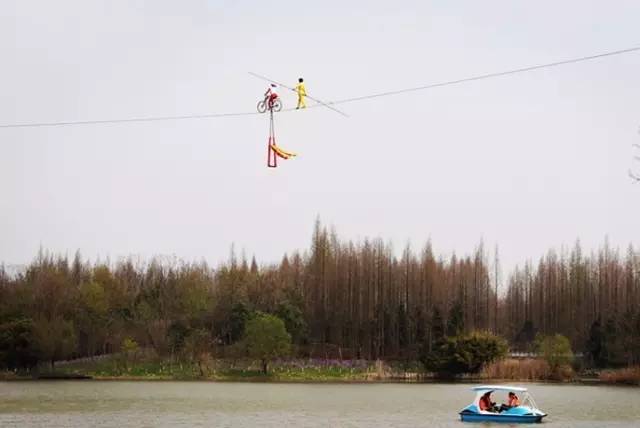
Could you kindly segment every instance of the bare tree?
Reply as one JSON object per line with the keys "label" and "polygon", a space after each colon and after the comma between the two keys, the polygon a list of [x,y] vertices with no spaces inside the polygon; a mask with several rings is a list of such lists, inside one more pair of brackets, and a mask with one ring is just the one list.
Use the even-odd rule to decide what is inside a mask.
{"label": "bare tree", "polygon": [[[635,181],[640,182],[640,173],[636,173],[631,169],[630,168],[629,173],[630,177],[635,180]],[[634,159],[639,162],[640,162],[640,156],[634,156]],[[636,144],[633,145],[633,146],[638,149],[640,150],[640,145]]]}

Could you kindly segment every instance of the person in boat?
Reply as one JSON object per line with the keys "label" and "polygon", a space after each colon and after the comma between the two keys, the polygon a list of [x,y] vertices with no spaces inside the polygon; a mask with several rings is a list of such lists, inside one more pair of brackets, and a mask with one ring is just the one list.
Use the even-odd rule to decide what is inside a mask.
{"label": "person in boat", "polygon": [[268,109],[271,110],[275,101],[278,97],[277,89],[277,85],[275,83],[271,83],[264,95],[268,103]]}
{"label": "person in boat", "polygon": [[497,409],[495,405],[496,403],[491,401],[491,391],[489,391],[482,396],[479,401],[479,406],[481,411],[496,412]]}
{"label": "person in boat", "polygon": [[499,410],[501,412],[505,410],[511,409],[511,408],[520,406],[520,401],[517,395],[512,391],[511,390],[508,394],[508,403],[506,404],[501,404],[501,406]]}

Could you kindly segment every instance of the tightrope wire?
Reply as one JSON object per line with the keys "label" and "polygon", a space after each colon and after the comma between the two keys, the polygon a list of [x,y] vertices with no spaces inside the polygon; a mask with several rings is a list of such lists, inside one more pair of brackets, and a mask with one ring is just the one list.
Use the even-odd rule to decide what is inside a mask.
{"label": "tightrope wire", "polygon": [[[346,116],[347,115],[331,106],[335,105],[344,104],[377,98],[442,87],[527,72],[541,69],[594,60],[596,59],[640,51],[640,46],[626,49],[611,51],[593,55],[574,58],[560,61],[525,67],[505,71],[483,74],[470,77],[446,81],[408,88],[371,94],[329,102],[325,102],[309,97],[318,103],[309,107],[326,107]],[[8,124],[0,124],[0,128],[24,128],[47,127],[83,125],[109,124],[143,122],[166,121],[219,118],[260,115],[258,112],[231,112],[229,113],[199,114],[192,115],[147,117],[114,119],[55,122],[43,122]],[[249,73],[255,76],[269,81],[276,82],[254,73]],[[294,107],[282,110],[288,112],[296,110]]]}

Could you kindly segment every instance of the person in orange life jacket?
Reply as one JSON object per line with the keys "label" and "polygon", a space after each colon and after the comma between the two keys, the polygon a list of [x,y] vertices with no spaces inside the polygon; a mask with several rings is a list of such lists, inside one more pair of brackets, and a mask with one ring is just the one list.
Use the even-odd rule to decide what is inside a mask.
{"label": "person in orange life jacket", "polygon": [[496,412],[495,403],[491,401],[491,391],[489,391],[482,396],[479,401],[479,406],[481,411]]}
{"label": "person in orange life jacket", "polygon": [[508,404],[502,404],[499,410],[501,412],[505,410],[507,410],[511,408],[520,406],[520,401],[517,395],[513,392],[509,392],[508,397]]}

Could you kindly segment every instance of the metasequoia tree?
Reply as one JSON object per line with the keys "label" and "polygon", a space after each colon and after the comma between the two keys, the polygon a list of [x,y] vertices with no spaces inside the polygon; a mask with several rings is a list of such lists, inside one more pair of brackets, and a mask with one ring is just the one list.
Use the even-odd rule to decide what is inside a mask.
{"label": "metasequoia tree", "polygon": [[[640,256],[632,246],[622,255],[606,241],[600,250],[586,255],[578,242],[572,249],[551,250],[536,262],[528,262],[501,278],[497,247],[490,257],[481,242],[471,255],[437,253],[429,240],[419,249],[407,244],[397,253],[390,244],[379,238],[354,242],[341,240],[317,221],[308,250],[285,254],[277,264],[263,264],[231,251],[229,259],[213,268],[204,263],[186,263],[170,259],[156,259],[146,262],[130,259],[112,263],[83,261],[78,253],[72,260],[40,252],[21,274],[9,275],[0,268],[0,330],[6,332],[0,339],[0,366],[32,366],[35,357],[44,360],[119,352],[124,338],[130,338],[143,347],[172,360],[185,354],[187,338],[208,336],[206,342],[223,357],[228,346],[240,341],[248,321],[258,312],[280,316],[298,355],[328,358],[398,359],[403,361],[416,360],[423,348],[431,349],[448,334],[456,336],[479,330],[501,335],[509,340],[513,349],[529,349],[535,333],[565,335],[577,353],[592,349],[599,364],[640,364]],[[54,350],[47,341],[49,321],[54,335],[64,330],[70,339],[62,350]],[[587,347],[593,324],[599,319],[602,336]]]}

